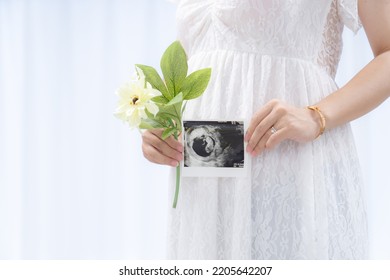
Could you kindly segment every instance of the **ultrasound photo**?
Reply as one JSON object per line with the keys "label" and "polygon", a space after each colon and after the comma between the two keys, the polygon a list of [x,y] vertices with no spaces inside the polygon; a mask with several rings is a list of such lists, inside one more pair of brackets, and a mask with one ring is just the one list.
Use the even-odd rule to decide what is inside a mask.
{"label": "ultrasound photo", "polygon": [[244,126],[243,122],[237,121],[183,121],[184,139],[184,167],[205,167],[228,168],[244,168]]}

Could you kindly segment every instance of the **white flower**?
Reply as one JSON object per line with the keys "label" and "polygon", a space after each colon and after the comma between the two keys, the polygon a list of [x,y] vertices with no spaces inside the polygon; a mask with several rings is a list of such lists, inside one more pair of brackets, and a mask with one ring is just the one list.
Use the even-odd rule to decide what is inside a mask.
{"label": "white flower", "polygon": [[149,83],[145,83],[145,78],[144,74],[140,68],[136,67],[137,72],[137,76],[127,83],[118,89],[116,93],[120,98],[118,103],[118,107],[114,113],[116,117],[126,122],[128,122],[131,127],[138,127],[140,124],[142,119],[146,119],[148,118],[145,110],[148,110],[151,114],[156,115],[158,111],[158,106],[149,99],[162,94],[157,90],[152,88],[152,87]]}

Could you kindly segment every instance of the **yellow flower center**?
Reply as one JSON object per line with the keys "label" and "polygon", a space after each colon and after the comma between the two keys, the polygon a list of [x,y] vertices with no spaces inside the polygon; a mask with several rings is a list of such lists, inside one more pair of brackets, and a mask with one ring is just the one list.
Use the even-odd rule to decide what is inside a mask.
{"label": "yellow flower center", "polygon": [[132,98],[131,106],[132,105],[136,105],[136,102],[140,99],[136,96]]}

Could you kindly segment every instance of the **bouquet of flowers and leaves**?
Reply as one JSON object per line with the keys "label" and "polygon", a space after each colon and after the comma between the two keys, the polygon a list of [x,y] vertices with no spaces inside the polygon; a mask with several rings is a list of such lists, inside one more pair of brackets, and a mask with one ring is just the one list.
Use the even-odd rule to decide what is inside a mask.
{"label": "bouquet of flowers and leaves", "polygon": [[[137,127],[140,129],[146,129],[159,128],[163,129],[162,138],[164,140],[172,135],[177,141],[182,129],[182,115],[185,109],[187,100],[195,99],[203,94],[209,82],[212,69],[208,68],[198,70],[188,75],[187,55],[179,41],[176,41],[167,48],[162,57],[160,63],[163,79],[153,67],[137,64],[136,67],[136,76],[129,82],[118,89],[117,94],[120,98],[118,106],[115,115],[120,119],[126,122],[132,127]],[[180,185],[180,163],[176,168],[176,186],[173,204],[173,208],[176,208]]]}

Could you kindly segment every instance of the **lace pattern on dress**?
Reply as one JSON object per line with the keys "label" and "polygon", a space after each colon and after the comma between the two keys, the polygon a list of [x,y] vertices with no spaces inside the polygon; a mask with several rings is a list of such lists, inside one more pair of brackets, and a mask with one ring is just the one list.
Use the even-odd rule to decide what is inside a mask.
{"label": "lace pattern on dress", "polygon": [[337,68],[341,54],[342,50],[342,42],[341,38],[343,29],[343,24],[338,16],[337,9],[337,0],[334,0],[331,4],[330,10],[328,14],[327,21],[325,25],[322,38],[322,43],[318,55],[317,60],[317,64],[320,66],[333,78],[335,77]]}
{"label": "lace pattern on dress", "polygon": [[333,0],[327,18],[326,24],[325,24],[322,38],[322,42],[317,59],[317,63],[333,78],[335,77],[343,46],[342,41],[342,34],[344,25],[356,33],[361,26],[357,10],[357,0]]}
{"label": "lace pattern on dress", "polygon": [[359,19],[358,10],[358,0],[338,0],[338,12],[341,19],[344,25],[346,26],[356,34],[357,32],[361,27],[361,23]]}

